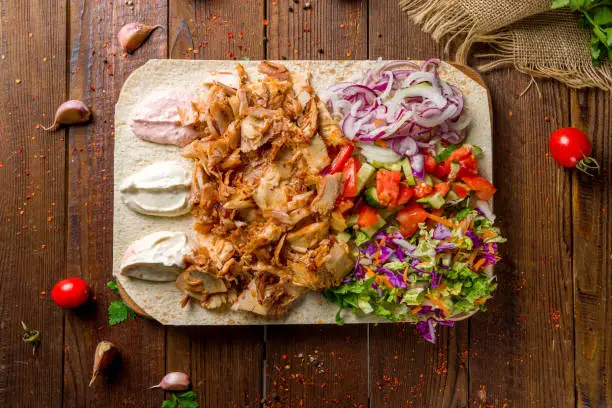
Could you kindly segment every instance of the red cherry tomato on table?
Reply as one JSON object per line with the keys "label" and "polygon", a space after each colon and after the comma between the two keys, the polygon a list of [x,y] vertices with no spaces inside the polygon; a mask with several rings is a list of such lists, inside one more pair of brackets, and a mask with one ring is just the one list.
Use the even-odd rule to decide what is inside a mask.
{"label": "red cherry tomato on table", "polygon": [[557,163],[565,167],[571,168],[575,167],[584,172],[590,175],[589,171],[596,169],[598,170],[599,166],[593,158],[589,157],[592,151],[591,144],[586,135],[581,131],[575,128],[569,127],[559,129],[552,134],[549,140],[549,148],[554,159]]}
{"label": "red cherry tomato on table", "polygon": [[53,288],[51,294],[53,301],[59,306],[66,308],[75,308],[86,302],[90,294],[90,290],[86,283],[81,278],[68,278],[58,282]]}

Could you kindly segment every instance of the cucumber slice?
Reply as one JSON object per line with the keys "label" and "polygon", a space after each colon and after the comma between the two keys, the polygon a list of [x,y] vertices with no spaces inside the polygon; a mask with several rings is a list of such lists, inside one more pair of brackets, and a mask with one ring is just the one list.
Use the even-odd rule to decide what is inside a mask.
{"label": "cucumber slice", "polygon": [[376,187],[372,186],[372,187],[367,188],[364,193],[364,198],[367,204],[376,208],[381,208],[383,207],[380,203],[378,199],[376,191]]}
{"label": "cucumber slice", "polygon": [[476,157],[480,156],[483,152],[483,149],[481,147],[474,145],[472,145],[472,152],[475,157]]}
{"label": "cucumber slice", "polygon": [[357,189],[358,195],[375,173],[376,169],[368,163],[363,163],[361,167],[356,176],[356,181]]}
{"label": "cucumber slice", "polygon": [[351,236],[349,233],[345,232],[341,232],[336,235],[336,238],[339,242],[344,243],[348,243],[351,238]]}
{"label": "cucumber slice", "polygon": [[456,162],[451,162],[450,169],[451,167],[451,170],[448,177],[449,180],[455,180],[459,171],[461,167],[460,163]]}
{"label": "cucumber slice", "polygon": [[425,183],[433,187],[434,186],[434,182],[432,176],[428,174],[426,174],[424,180]]}
{"label": "cucumber slice", "polygon": [[346,221],[347,222],[347,226],[351,227],[357,224],[358,214],[354,214],[350,216],[349,216]]}
{"label": "cucumber slice", "polygon": [[414,175],[412,171],[410,160],[406,157],[402,162],[402,169],[404,173],[407,182],[409,186],[414,186],[416,185],[416,181]]}
{"label": "cucumber slice", "polygon": [[445,204],[445,200],[443,196],[437,192],[435,193],[425,197],[423,197],[417,200],[417,203],[427,205],[435,209],[439,209],[440,208]]}

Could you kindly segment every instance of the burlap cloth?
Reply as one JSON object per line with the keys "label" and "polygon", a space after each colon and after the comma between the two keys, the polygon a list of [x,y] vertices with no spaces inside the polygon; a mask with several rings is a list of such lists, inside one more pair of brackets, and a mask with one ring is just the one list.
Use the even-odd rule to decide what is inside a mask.
{"label": "burlap cloth", "polygon": [[488,43],[494,49],[491,53],[476,55],[481,62],[483,57],[487,60],[476,67],[485,72],[501,66],[512,65],[519,71],[535,76],[553,78],[575,88],[590,87],[597,87],[608,91],[612,91],[612,66],[608,60],[599,67],[593,66],[589,49],[590,30],[578,27],[578,16],[568,10],[550,10],[552,0],[400,0],[400,6],[408,15],[437,41],[446,41],[446,52],[455,44],[459,44],[456,50],[456,60],[465,64],[474,43]]}

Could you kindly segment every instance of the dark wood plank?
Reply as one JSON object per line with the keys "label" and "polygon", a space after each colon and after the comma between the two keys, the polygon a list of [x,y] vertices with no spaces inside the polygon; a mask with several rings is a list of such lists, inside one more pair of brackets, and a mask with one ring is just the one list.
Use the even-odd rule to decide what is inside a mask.
{"label": "dark wood plank", "polygon": [[[145,387],[156,384],[164,374],[164,328],[152,320],[138,318],[110,328],[107,319],[108,302],[119,298],[106,288],[106,282],[112,279],[112,265],[114,106],[124,81],[131,72],[149,59],[166,57],[167,31],[166,3],[162,1],[134,2],[133,6],[126,2],[103,2],[71,1],[70,37],[70,98],[84,100],[92,109],[94,120],[89,126],[71,129],[69,142],[68,227],[68,274],[78,276],[89,282],[96,300],[94,305],[66,318],[65,345],[64,407],[109,407],[113,406],[148,407],[160,407],[164,393],[158,390],[145,391]],[[87,386],[92,367],[93,355],[97,342],[103,339],[113,341],[120,348],[121,358],[119,368],[112,379],[99,378],[91,388]],[[140,21],[151,25],[160,24],[164,29],[155,31],[144,45],[131,55],[123,54],[117,43],[116,34],[122,25],[133,21]]]}
{"label": "dark wood plank", "polygon": [[[65,129],[45,134],[39,126],[50,126],[56,107],[66,99],[66,6],[49,0],[33,2],[17,2],[2,0],[0,4],[0,182],[4,189],[0,197],[0,355],[0,406],[38,406],[41,400],[48,407],[60,407],[62,402],[61,386],[62,366],[63,311],[52,303],[49,295],[42,296],[41,291],[49,294],[54,283],[64,276],[65,248]],[[22,342],[22,319],[31,328],[40,330],[42,342],[36,354],[32,354],[32,347]]]}
{"label": "dark wood plank", "polygon": [[612,224],[610,217],[612,198],[612,184],[609,179],[612,172],[611,106],[609,94],[599,91],[572,91],[571,97],[572,119],[572,126],[582,129],[591,138],[593,149],[593,156],[603,165],[601,178],[591,179],[575,171],[572,180],[574,302],[576,360],[575,364],[576,376],[577,405],[581,407],[597,407],[612,406],[612,332],[609,323],[612,318]]}
{"label": "dark wood plank", "polygon": [[529,78],[507,68],[485,76],[492,94],[495,130],[494,134],[495,182],[498,192],[495,199],[495,209],[500,227],[509,241],[500,248],[504,262],[496,269],[499,287],[487,313],[479,313],[471,319],[470,362],[471,398],[475,404],[525,406],[568,407],[574,405],[573,303],[572,298],[570,192],[569,174],[555,164],[548,154],[548,138],[554,129],[568,125],[569,115],[569,93],[566,87],[552,81],[540,82],[542,99],[534,86],[520,98],[519,93],[528,85]]}
{"label": "dark wood plank", "polygon": [[[254,407],[259,405],[262,397],[263,358],[264,348],[263,327],[196,327],[190,328],[168,327],[166,331],[166,371],[184,371],[190,373],[193,383],[193,389],[199,394],[201,407]],[[218,59],[240,59],[245,56],[255,59],[264,59],[263,33],[264,10],[262,1],[245,3],[240,1],[223,1],[191,2],[184,0],[170,0],[171,42],[170,57],[175,58]]]}
{"label": "dark wood plank", "polygon": [[[437,343],[433,345],[422,340],[412,325],[400,325],[382,324],[370,329],[370,390],[372,407],[421,406],[425,407],[434,406],[444,407],[453,406],[466,406],[468,393],[468,380],[466,372],[468,361],[468,321],[458,322],[455,328],[438,328],[439,336]],[[442,47],[425,34],[403,14],[394,0],[370,1],[369,46],[369,58],[400,59],[425,59],[431,57],[444,58]]]}
{"label": "dark wood plank", "polygon": [[[267,333],[266,362],[266,404],[272,406],[319,407],[338,404],[342,406],[366,406],[368,400],[367,325],[349,325],[341,328],[333,326],[268,326]],[[325,1],[311,2],[310,8],[304,2],[286,1],[268,1],[267,13],[269,22],[267,26],[268,50],[267,58],[272,59],[365,59],[367,55],[367,1]]]}

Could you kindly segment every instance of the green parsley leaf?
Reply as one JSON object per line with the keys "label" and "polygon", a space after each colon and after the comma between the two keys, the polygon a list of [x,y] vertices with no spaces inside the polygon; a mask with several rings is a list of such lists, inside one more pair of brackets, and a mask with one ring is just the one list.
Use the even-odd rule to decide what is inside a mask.
{"label": "green parsley leaf", "polygon": [[184,401],[189,400],[189,401],[193,401],[198,398],[198,396],[196,392],[192,391],[189,391],[179,395],[179,399]]}
{"label": "green parsley leaf", "polygon": [[197,392],[189,391],[184,393],[177,396],[177,394],[172,394],[171,400],[165,400],[162,404],[161,408],[199,408],[199,403],[195,401],[198,397]]}
{"label": "green parsley leaf", "polygon": [[162,402],[161,408],[178,408],[177,404],[178,403],[171,400],[166,400]]}
{"label": "green parsley leaf", "polygon": [[119,291],[117,283],[115,280],[112,280],[107,282],[107,286],[110,290],[116,294],[119,294]]}
{"label": "green parsley leaf", "polygon": [[459,221],[463,220],[466,216],[470,214],[473,211],[469,208],[466,208],[461,210],[455,214],[455,218]]}
{"label": "green parsley leaf", "polygon": [[108,308],[109,318],[109,325],[113,326],[122,322],[130,318],[136,317],[134,311],[129,308],[123,301],[114,301],[110,303]]}

